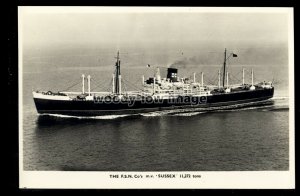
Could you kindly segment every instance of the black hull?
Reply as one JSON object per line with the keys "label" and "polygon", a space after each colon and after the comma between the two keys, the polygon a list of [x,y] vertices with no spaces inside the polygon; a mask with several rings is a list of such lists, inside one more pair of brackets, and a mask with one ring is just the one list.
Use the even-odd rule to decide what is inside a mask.
{"label": "black hull", "polygon": [[274,93],[274,88],[269,89],[262,89],[250,91],[242,91],[229,93],[225,93],[215,94],[211,96],[204,97],[205,99],[202,97],[192,101],[187,99],[189,97],[182,97],[183,99],[189,101],[177,102],[170,102],[170,100],[157,100],[156,102],[146,103],[142,100],[138,100],[125,102],[113,103],[108,104],[108,103],[92,101],[84,101],[76,100],[68,101],[56,100],[42,99],[34,98],[34,100],[38,113],[43,114],[58,114],[78,116],[90,116],[109,115],[132,114],[149,112],[165,110],[169,110],[185,108],[208,108],[210,109],[216,107],[233,105],[246,103],[255,102],[266,100],[272,98]]}

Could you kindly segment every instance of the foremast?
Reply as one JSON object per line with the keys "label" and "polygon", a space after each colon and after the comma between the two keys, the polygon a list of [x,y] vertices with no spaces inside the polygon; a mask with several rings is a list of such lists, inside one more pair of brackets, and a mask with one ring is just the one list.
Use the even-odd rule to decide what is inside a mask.
{"label": "foremast", "polygon": [[121,77],[120,62],[119,51],[118,51],[116,59],[117,59],[115,65],[115,74],[113,74],[113,94],[121,95],[120,94],[122,93],[121,86]]}

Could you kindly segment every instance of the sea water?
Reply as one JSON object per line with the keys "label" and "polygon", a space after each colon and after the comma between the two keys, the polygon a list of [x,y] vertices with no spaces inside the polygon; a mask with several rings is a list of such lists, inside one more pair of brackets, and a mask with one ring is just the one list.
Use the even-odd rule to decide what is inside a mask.
{"label": "sea water", "polygon": [[[217,110],[186,109],[145,113],[140,113],[132,115],[117,115],[81,117],[58,115],[38,115],[31,94],[32,90],[73,91],[81,91],[81,74],[91,75],[92,79],[91,87],[93,91],[111,90],[111,80],[114,69],[115,51],[99,50],[91,50],[61,51],[53,50],[51,54],[37,50],[23,55],[23,63],[22,84],[23,88],[22,101],[23,126],[21,130],[23,136],[23,160],[24,170],[92,171],[246,171],[269,170],[289,170],[289,119],[288,72],[287,65],[275,65],[271,66],[263,65],[240,66],[230,65],[231,77],[231,82],[241,79],[242,67],[246,67],[246,82],[251,83],[249,75],[252,66],[255,71],[255,79],[265,81],[274,79],[278,81],[275,85],[275,94],[273,99],[255,104],[247,104],[242,107],[217,108]],[[166,68],[172,64],[171,59],[177,59],[176,54],[163,57],[154,51],[148,55],[131,53],[121,54],[121,71],[124,84],[123,90],[138,90],[141,86],[143,73],[147,77],[153,76],[156,67],[160,66],[162,78],[166,73]],[[193,64],[187,64],[179,70],[179,76],[191,77],[195,71],[199,79],[201,70],[205,72],[204,79],[205,84],[217,84],[217,73],[222,64],[206,65],[197,62]],[[148,62],[155,62],[154,66],[147,68]]]}

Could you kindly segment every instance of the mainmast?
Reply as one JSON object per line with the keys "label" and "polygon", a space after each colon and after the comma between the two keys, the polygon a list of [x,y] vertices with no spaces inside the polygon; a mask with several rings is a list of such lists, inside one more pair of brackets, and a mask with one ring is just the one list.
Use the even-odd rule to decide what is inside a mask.
{"label": "mainmast", "polygon": [[224,55],[224,59],[223,72],[223,89],[225,86],[225,80],[226,66],[226,59],[227,61],[226,56],[226,47],[225,49]]}
{"label": "mainmast", "polygon": [[225,79],[226,67],[226,63],[227,59],[228,59],[232,56],[233,57],[237,57],[237,55],[233,53],[230,53],[230,54],[227,58],[226,49],[225,47],[224,58],[223,73],[223,89],[225,86]]}

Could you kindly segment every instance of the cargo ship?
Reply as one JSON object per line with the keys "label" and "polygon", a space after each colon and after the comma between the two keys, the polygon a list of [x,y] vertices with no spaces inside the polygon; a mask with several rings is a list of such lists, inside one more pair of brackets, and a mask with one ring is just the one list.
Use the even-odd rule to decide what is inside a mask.
{"label": "cargo ship", "polygon": [[241,84],[229,84],[229,75],[226,65],[227,60],[231,57],[238,57],[233,53],[228,54],[225,48],[224,57],[224,62],[222,66],[222,70],[218,70],[218,85],[204,85],[204,74],[202,71],[200,83],[196,81],[196,73],[194,73],[192,79],[178,77],[178,69],[174,68],[168,68],[166,77],[161,77],[159,68],[157,68],[154,76],[146,79],[142,75],[142,89],[138,91],[125,91],[122,87],[121,64],[119,50],[116,57],[115,70],[112,76],[112,80],[111,91],[103,92],[91,92],[91,76],[82,75],[82,90],[79,92],[73,92],[61,91],[57,92],[47,91],[33,91],[33,98],[38,114],[54,114],[78,116],[94,116],[109,115],[132,114],[144,113],[165,110],[172,110],[190,108],[204,108],[209,109],[220,108],[220,106],[232,106],[247,103],[255,103],[272,98],[274,93],[274,87],[272,82],[265,82],[254,83],[254,73],[252,68],[251,73],[251,83],[245,83],[245,69],[243,68]]}

